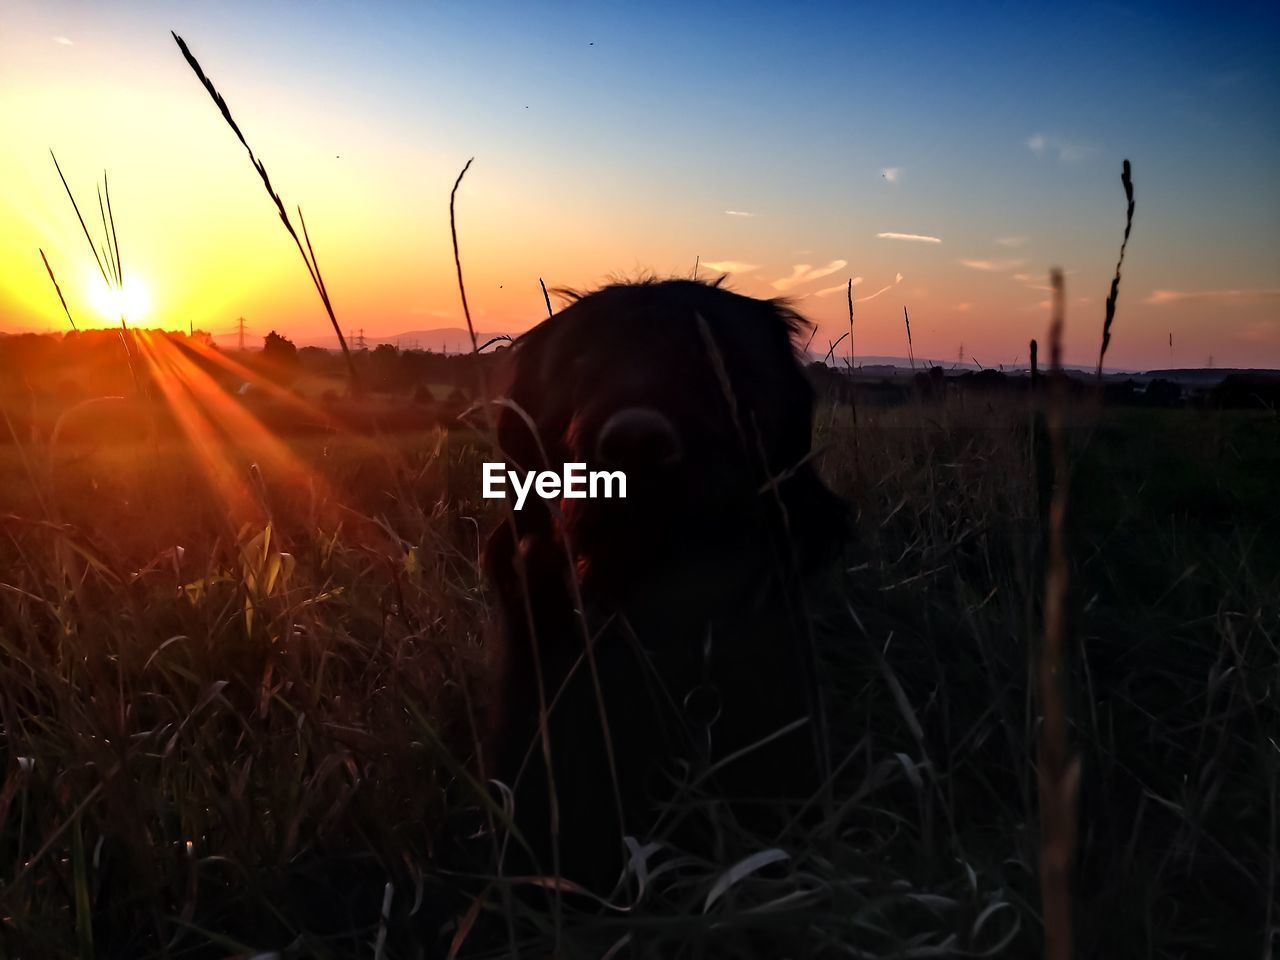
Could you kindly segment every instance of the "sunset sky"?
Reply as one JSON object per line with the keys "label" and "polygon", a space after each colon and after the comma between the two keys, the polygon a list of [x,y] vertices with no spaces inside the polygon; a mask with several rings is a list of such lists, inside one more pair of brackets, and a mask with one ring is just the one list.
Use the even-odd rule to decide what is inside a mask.
{"label": "sunset sky", "polygon": [[299,257],[239,144],[186,64],[168,31],[180,33],[223,94],[287,204],[302,206],[341,324],[376,336],[463,324],[449,239],[448,192],[464,162],[476,157],[459,195],[459,234],[473,315],[480,330],[519,332],[546,315],[538,278],[553,286],[589,287],[617,274],[726,272],[732,288],[754,296],[789,295],[821,328],[818,344],[847,330],[845,281],[855,278],[858,355],[905,355],[901,308],[910,308],[916,356],[1025,364],[1028,338],[1044,334],[1049,267],[1067,270],[1067,360],[1096,359],[1103,307],[1124,224],[1121,160],[1132,160],[1138,204],[1109,361],[1115,367],[1280,366],[1280,4],[881,4],[16,2],[0,1],[0,330],[63,330],[67,325],[37,250],[43,247],[80,325],[109,325],[97,271],[48,153],[52,147],[79,198],[96,213],[95,181],[108,169],[126,285],[134,290],[138,325],[228,331],[242,315],[258,337],[274,328],[303,342],[323,338],[329,325]]}

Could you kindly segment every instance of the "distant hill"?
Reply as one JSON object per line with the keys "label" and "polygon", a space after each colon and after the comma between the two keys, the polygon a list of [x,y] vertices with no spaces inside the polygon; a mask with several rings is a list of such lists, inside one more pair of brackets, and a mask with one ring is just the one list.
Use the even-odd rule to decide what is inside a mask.
{"label": "distant hill", "polygon": [[[1261,368],[1215,368],[1141,369],[1105,368],[1104,375],[1107,379],[1118,380],[1132,379],[1143,382],[1159,378],[1197,387],[1212,387],[1229,375],[1238,374],[1266,377],[1280,377],[1280,370]],[[1010,375],[1027,374],[1030,368],[1024,364],[1001,366],[997,364],[982,367],[977,364],[916,358],[913,366],[909,358],[870,355],[855,358],[855,371],[862,376],[892,377],[939,366],[948,372],[974,371],[981,369],[998,370]],[[1068,373],[1092,376],[1096,368],[1089,365],[1069,365],[1065,366]],[[829,366],[842,371],[846,369],[845,357],[827,361]],[[825,354],[810,349],[807,356],[810,361],[823,361]]]}
{"label": "distant hill", "polygon": [[[1010,375],[1029,372],[1029,368],[1025,363],[1005,364],[994,363],[985,365],[970,361],[944,360],[916,357],[913,361],[907,357],[871,355],[855,356],[854,364],[856,372],[864,376],[891,376],[898,374],[926,371],[935,366],[941,367],[948,372],[976,371],[985,369],[1000,371]],[[845,371],[847,355],[838,355],[827,361],[827,365]],[[806,354],[808,361],[821,362],[828,355],[823,351],[811,349]],[[1095,367],[1080,365],[1067,365],[1068,372],[1094,373]],[[1109,368],[1104,372],[1109,376],[1130,376],[1130,371]]]}
{"label": "distant hill", "polygon": [[1149,378],[1160,378],[1180,382],[1208,385],[1216,384],[1229,375],[1240,374],[1259,376],[1280,376],[1280,370],[1264,368],[1181,368],[1179,369],[1163,369],[1146,371],[1142,376]]}

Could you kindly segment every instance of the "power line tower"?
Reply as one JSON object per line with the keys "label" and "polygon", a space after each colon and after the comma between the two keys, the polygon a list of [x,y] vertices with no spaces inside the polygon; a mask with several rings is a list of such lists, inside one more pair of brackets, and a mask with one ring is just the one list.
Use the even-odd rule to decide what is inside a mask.
{"label": "power line tower", "polygon": [[355,345],[356,349],[362,351],[366,349],[366,344],[364,330],[363,328],[359,328],[355,341]]}
{"label": "power line tower", "polygon": [[241,317],[237,320],[238,340],[238,349],[241,353],[245,351],[245,341],[246,323],[245,318]]}

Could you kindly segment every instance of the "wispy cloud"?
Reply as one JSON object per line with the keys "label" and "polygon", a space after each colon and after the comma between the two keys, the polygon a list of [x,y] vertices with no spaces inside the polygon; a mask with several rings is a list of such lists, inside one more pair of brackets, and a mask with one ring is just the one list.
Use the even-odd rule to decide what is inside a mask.
{"label": "wispy cloud", "polygon": [[74,42],[65,36],[58,35],[52,38],[53,42],[60,45],[69,46],[73,46]]}
{"label": "wispy cloud", "polygon": [[[847,282],[816,290],[810,295],[814,297],[826,297],[838,293],[845,292],[848,288]],[[860,285],[865,281],[861,276],[852,278],[852,283],[855,288]]]}
{"label": "wispy cloud", "polygon": [[1055,155],[1061,163],[1071,163],[1083,160],[1091,156],[1097,152],[1097,148],[1088,144],[1077,142],[1069,141],[1044,133],[1035,133],[1026,142],[1027,149],[1038,156]]}
{"label": "wispy cloud", "polygon": [[725,214],[730,216],[747,218],[754,217],[754,213],[750,212],[730,209],[724,211]]}
{"label": "wispy cloud", "polygon": [[987,260],[967,259],[962,258],[957,261],[963,265],[972,269],[988,272],[1002,272],[1015,269],[1027,262],[1023,259]]}
{"label": "wispy cloud", "polygon": [[1184,291],[1156,289],[1142,301],[1147,304],[1159,305],[1183,302],[1248,303],[1280,299],[1280,289],[1231,289]]}
{"label": "wispy cloud", "polygon": [[855,298],[855,303],[863,303],[874,299],[893,288],[892,284],[883,287],[871,294],[860,298]]}
{"label": "wispy cloud", "polygon": [[822,267],[813,267],[809,264],[799,264],[793,266],[791,275],[773,281],[772,285],[776,290],[785,291],[812,281],[825,277],[842,269],[847,265],[847,260],[834,260]]}
{"label": "wispy cloud", "polygon": [[900,167],[886,167],[881,170],[882,179],[890,183],[895,183],[899,181],[902,171]]}
{"label": "wispy cloud", "polygon": [[760,265],[729,260],[724,261],[702,261],[700,266],[715,273],[737,274],[750,272],[760,269]]}
{"label": "wispy cloud", "polygon": [[937,244],[942,242],[941,238],[925,235],[895,232],[879,232],[876,236],[881,239],[888,239]]}
{"label": "wispy cloud", "polygon": [[859,298],[855,298],[855,303],[861,303],[873,300],[902,282],[904,276],[900,272],[896,274],[894,282],[886,285],[875,292],[864,297]]}
{"label": "wispy cloud", "polygon": [[1014,248],[1020,247],[1026,244],[1028,238],[1024,236],[1011,236],[1009,237],[996,238],[995,242],[1002,246]]}
{"label": "wispy cloud", "polygon": [[1051,291],[1052,287],[1042,282],[1045,278],[1022,272],[1011,275],[1014,280],[1022,284],[1029,289],[1040,291]]}

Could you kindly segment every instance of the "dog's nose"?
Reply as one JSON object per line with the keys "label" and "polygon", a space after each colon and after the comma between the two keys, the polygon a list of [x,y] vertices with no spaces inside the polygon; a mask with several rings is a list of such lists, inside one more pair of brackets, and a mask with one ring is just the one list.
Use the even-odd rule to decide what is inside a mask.
{"label": "dog's nose", "polygon": [[652,408],[642,407],[628,407],[613,413],[601,427],[596,443],[596,455],[604,464],[626,470],[668,465],[678,462],[683,457],[683,447],[675,427],[665,416]]}

